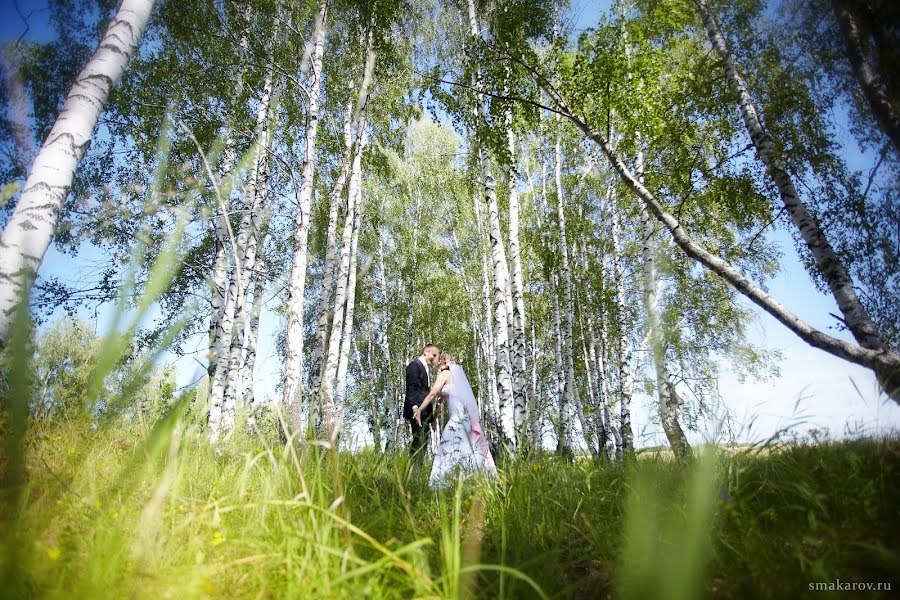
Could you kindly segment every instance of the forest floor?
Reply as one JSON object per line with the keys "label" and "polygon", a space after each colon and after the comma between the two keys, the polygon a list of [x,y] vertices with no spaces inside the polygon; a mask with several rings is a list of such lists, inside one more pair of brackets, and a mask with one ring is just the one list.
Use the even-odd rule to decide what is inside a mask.
{"label": "forest floor", "polygon": [[854,592],[853,597],[888,597],[900,582],[900,439],[865,439],[809,445],[773,445],[730,453],[713,449],[687,464],[648,455],[632,464],[600,464],[587,460],[566,462],[549,455],[500,463],[501,482],[473,481],[436,493],[427,487],[429,464],[410,464],[406,456],[337,453],[317,444],[267,445],[261,437],[233,438],[213,450],[199,427],[164,418],[151,432],[130,423],[41,422],[30,426],[25,438],[24,489],[18,497],[7,495],[3,513],[5,596],[87,598],[437,597],[522,598],[735,598],[819,596],[848,583],[871,584],[873,589]]}

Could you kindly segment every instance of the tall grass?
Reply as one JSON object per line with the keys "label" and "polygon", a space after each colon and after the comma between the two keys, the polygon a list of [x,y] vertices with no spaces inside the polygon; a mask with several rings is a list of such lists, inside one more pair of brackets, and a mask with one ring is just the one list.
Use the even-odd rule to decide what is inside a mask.
{"label": "tall grass", "polygon": [[[507,464],[499,484],[473,480],[437,493],[427,488],[427,469],[409,463],[405,456],[386,456],[370,452],[339,456],[317,445],[267,445],[265,440],[238,434],[226,446],[210,447],[197,418],[202,409],[187,396],[148,433],[122,422],[97,428],[85,421],[31,423],[25,438],[24,485],[11,530],[3,566],[19,584],[18,595],[29,597],[176,597],[438,597],[442,598],[601,597],[647,598],[778,597],[803,594],[812,581],[890,581],[900,566],[896,543],[898,443],[888,440],[777,448],[762,456],[717,456],[712,448],[695,466],[650,458],[627,466],[564,462],[553,458]],[[340,459],[338,486],[333,475],[335,458]]]}

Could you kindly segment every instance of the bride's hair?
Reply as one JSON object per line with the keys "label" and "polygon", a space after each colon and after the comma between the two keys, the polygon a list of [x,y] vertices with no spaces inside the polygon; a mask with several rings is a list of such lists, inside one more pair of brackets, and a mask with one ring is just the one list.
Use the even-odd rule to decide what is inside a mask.
{"label": "bride's hair", "polygon": [[439,368],[447,365],[451,362],[455,362],[455,359],[449,352],[441,351],[438,357],[437,364]]}

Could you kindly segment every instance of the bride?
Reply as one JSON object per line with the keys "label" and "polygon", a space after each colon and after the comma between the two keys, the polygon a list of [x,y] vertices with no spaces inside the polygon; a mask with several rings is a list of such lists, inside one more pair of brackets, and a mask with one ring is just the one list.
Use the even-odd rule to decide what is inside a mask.
{"label": "bride", "polygon": [[479,420],[479,410],[472,390],[463,370],[448,353],[442,351],[437,361],[438,375],[430,391],[413,414],[413,418],[421,425],[421,414],[438,394],[445,397],[449,407],[449,415],[447,423],[443,430],[435,456],[429,482],[430,488],[438,487],[458,473],[484,473],[497,479],[497,471]]}

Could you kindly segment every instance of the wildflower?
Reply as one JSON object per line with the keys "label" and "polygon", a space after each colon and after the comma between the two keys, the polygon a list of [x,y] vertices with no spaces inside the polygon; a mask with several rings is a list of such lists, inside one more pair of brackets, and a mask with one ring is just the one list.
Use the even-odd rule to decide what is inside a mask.
{"label": "wildflower", "polygon": [[50,560],[54,561],[58,560],[61,554],[60,548],[56,546],[52,546],[47,549],[47,555]]}
{"label": "wildflower", "polygon": [[204,579],[202,586],[204,591],[209,595],[213,596],[217,595],[218,590],[216,586],[213,582],[208,579]]}
{"label": "wildflower", "polygon": [[221,530],[216,530],[212,537],[212,543],[215,547],[225,541],[224,536]]}

